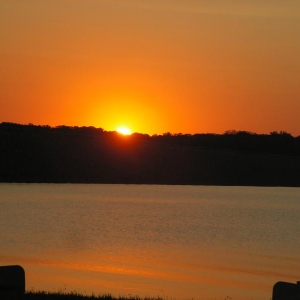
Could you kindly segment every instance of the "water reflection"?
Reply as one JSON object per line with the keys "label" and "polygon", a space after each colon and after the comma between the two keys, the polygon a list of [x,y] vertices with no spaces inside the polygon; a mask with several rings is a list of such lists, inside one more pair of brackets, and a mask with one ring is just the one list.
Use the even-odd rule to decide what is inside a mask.
{"label": "water reflection", "polygon": [[26,289],[73,290],[90,293],[111,293],[115,295],[128,295],[174,297],[178,299],[223,299],[229,296],[234,299],[270,299],[272,286],[278,280],[297,281],[300,267],[298,232],[300,228],[299,214],[300,204],[297,200],[299,189],[289,189],[202,187],[121,186],[83,185],[2,185],[0,192],[0,223],[1,227],[0,264],[20,264],[26,269]]}
{"label": "water reflection", "polygon": [[290,259],[282,257],[263,256],[224,251],[210,251],[198,249],[198,251],[184,253],[184,248],[179,252],[168,253],[164,252],[148,252],[145,256],[145,251],[141,250],[139,254],[133,248],[133,255],[129,249],[121,255],[102,255],[98,252],[90,253],[85,257],[85,253],[68,255],[58,254],[59,259],[39,259],[34,257],[6,256],[1,255],[0,260],[9,263],[17,262],[23,265],[25,269],[30,271],[26,273],[27,289],[32,288],[54,290],[75,290],[90,293],[111,293],[118,295],[137,294],[141,296],[151,296],[156,295],[180,298],[188,298],[205,299],[224,299],[224,294],[229,294],[233,297],[247,299],[246,295],[254,292],[259,295],[256,299],[261,299],[270,294],[270,284],[284,278],[293,281],[297,278],[300,265],[300,259]]}

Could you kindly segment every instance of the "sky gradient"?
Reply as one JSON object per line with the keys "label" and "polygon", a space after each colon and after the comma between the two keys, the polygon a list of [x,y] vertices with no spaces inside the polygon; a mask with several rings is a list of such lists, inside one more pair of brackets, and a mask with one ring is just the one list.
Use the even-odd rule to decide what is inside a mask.
{"label": "sky gradient", "polygon": [[300,0],[209,0],[4,0],[0,1],[0,122],[30,123],[44,125],[93,126],[115,131],[121,125],[130,127],[133,132],[160,134],[165,132],[180,133],[222,133],[228,130],[245,130],[258,133],[284,130],[295,136],[300,135]]}

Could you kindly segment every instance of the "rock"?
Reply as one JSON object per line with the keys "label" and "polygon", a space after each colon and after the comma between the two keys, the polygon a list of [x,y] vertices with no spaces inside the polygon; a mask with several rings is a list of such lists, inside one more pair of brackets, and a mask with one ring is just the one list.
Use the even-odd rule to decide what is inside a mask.
{"label": "rock", "polygon": [[24,270],[21,266],[15,265],[11,266],[0,266],[0,299],[7,300],[18,300],[23,298],[25,293],[25,272]]}

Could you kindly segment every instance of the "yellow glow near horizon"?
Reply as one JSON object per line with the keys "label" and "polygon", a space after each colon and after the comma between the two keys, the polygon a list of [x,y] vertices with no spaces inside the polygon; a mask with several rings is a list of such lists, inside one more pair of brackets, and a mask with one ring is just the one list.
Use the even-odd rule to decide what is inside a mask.
{"label": "yellow glow near horizon", "polygon": [[117,130],[118,133],[125,135],[131,135],[132,131],[131,133],[131,130],[127,127],[121,126],[123,127],[119,127]]}

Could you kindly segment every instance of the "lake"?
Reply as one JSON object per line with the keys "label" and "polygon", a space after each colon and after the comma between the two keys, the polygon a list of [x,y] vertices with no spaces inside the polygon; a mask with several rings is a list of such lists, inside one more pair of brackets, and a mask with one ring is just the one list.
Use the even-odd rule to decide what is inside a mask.
{"label": "lake", "polygon": [[26,290],[76,291],[89,294],[109,293],[118,296],[134,295],[184,299],[218,299],[223,300],[227,297],[234,299],[271,299],[273,285],[278,281],[295,282],[300,279],[300,188],[292,188],[189,186],[70,184],[2,184],[0,186],[0,265],[19,264],[24,267],[26,274]]}

